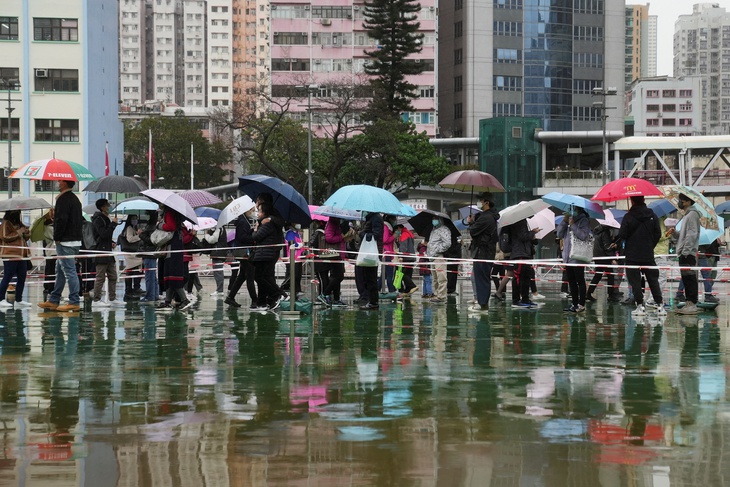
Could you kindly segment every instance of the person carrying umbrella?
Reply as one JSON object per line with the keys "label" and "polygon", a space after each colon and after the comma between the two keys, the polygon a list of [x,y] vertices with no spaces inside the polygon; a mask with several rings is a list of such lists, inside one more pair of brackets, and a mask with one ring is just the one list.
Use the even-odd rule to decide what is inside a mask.
{"label": "person carrying umbrella", "polygon": [[[95,257],[96,271],[93,292],[92,308],[108,307],[112,304],[123,303],[116,300],[116,289],[118,277],[115,258],[112,254],[113,246],[113,234],[118,222],[117,217],[109,218],[109,211],[110,205],[108,199],[102,198],[95,202],[97,210],[92,218],[93,233],[96,238],[96,245],[93,250],[104,253]],[[108,286],[108,302],[102,300],[102,289],[106,279]]]}
{"label": "person carrying umbrella", "polygon": [[241,305],[235,301],[235,297],[245,281],[251,302],[251,308],[258,307],[258,297],[255,280],[255,270],[251,258],[251,248],[254,244],[252,236],[253,231],[250,220],[255,218],[256,207],[254,206],[238,217],[235,222],[235,236],[231,246],[235,248],[232,251],[234,257],[238,263],[238,268],[237,272],[232,274],[227,296],[224,301],[227,305],[238,309]]}
{"label": "person carrying umbrella", "polygon": [[428,238],[426,255],[432,260],[432,267],[433,285],[435,293],[435,297],[431,299],[431,302],[437,304],[445,304],[447,296],[447,264],[444,255],[451,246],[451,230],[444,223],[441,217],[434,215],[432,219],[432,229]]}
{"label": "person carrying umbrella", "polygon": [[[678,257],[678,262],[680,266],[692,267],[696,266],[700,234],[700,213],[694,205],[694,201],[686,195],[681,193],[678,198],[678,203],[679,209],[684,211],[684,216],[682,219],[682,225],[676,248],[676,253]],[[681,269],[681,279],[684,285],[687,301],[686,305],[682,308],[676,311],[678,314],[689,315],[699,314],[699,310],[696,305],[698,301],[698,282],[696,270],[690,269]]]}
{"label": "person carrying umbrella", "polygon": [[[659,220],[651,209],[646,206],[643,196],[631,196],[632,207],[623,219],[619,231],[619,238],[624,241],[626,270],[626,274],[636,303],[636,309],[631,314],[641,316],[646,314],[643,297],[643,288],[641,284],[641,275],[643,274],[649,286],[660,315],[665,314],[661,289],[659,282],[659,274],[654,257],[654,248],[659,241],[662,233]],[[635,268],[638,266],[649,266],[652,268]]]}
{"label": "person carrying umbrella", "polygon": [[615,270],[618,263],[616,259],[616,247],[613,245],[618,236],[617,230],[613,227],[603,224],[601,224],[594,229],[594,257],[599,259],[596,266],[594,275],[587,290],[586,297],[586,302],[592,302],[597,301],[593,294],[604,275],[607,277],[608,293],[608,301],[618,301],[617,288],[615,285]]}
{"label": "person carrying umbrella", "polygon": [[282,294],[276,283],[275,272],[275,267],[280,254],[280,245],[284,243],[283,232],[284,223],[272,203],[264,199],[257,200],[259,220],[251,236],[255,244],[254,254],[251,260],[255,269],[255,280],[258,286],[258,306],[251,310],[261,311],[274,310],[278,308],[283,298]]}
{"label": "person carrying umbrella", "polygon": [[[5,214],[0,225],[0,239],[2,243],[0,250],[0,255],[3,259],[3,278],[0,284],[0,308],[32,306],[31,304],[23,300],[23,295],[30,254],[27,241],[30,236],[30,230],[22,223],[20,218],[21,214],[20,210],[8,210]],[[6,301],[6,293],[13,277],[17,278],[15,290],[16,300],[14,304]]]}
{"label": "person carrying umbrella", "polygon": [[470,311],[481,312],[488,312],[488,303],[491,292],[491,278],[492,262],[484,262],[494,260],[496,252],[496,245],[498,240],[497,231],[497,222],[500,217],[490,193],[485,193],[480,196],[478,201],[482,212],[474,216],[470,215],[466,218],[472,240],[471,248],[474,252],[473,270],[475,281],[477,303],[469,308]]}
{"label": "person carrying umbrella", "polygon": [[[537,306],[530,298],[531,283],[535,276],[533,265],[523,262],[534,259],[534,247],[533,243],[535,236],[540,231],[540,227],[530,230],[526,219],[522,219],[513,224],[506,227],[502,230],[510,232],[511,249],[510,260],[523,261],[522,263],[516,263],[513,267],[513,272],[515,279],[513,286],[517,285],[518,293],[513,292],[513,307],[529,309]],[[519,296],[519,300],[515,299]]]}
{"label": "person carrying umbrella", "polygon": [[[355,266],[355,278],[361,280],[363,286],[367,293],[367,302],[360,305],[360,309],[369,310],[379,308],[379,295],[377,283],[377,277],[378,271],[377,267],[363,266]],[[376,240],[379,255],[383,254],[383,240],[384,224],[382,216],[376,212],[363,212],[365,215],[365,223],[360,233],[361,247],[366,240],[366,236],[369,235]]]}
{"label": "person carrying umbrella", "polygon": [[406,295],[410,295],[416,291],[419,287],[412,280],[414,268],[413,264],[417,259],[414,236],[412,232],[402,224],[398,224],[395,228],[396,241],[398,245],[398,252],[400,261],[404,263],[402,267],[403,276],[401,288],[402,292]]}
{"label": "person carrying umbrella", "polygon": [[557,230],[557,237],[563,239],[564,243],[562,254],[563,262],[567,264],[580,264],[566,266],[566,275],[571,293],[572,305],[564,311],[575,313],[585,311],[586,287],[584,269],[581,261],[575,259],[571,254],[571,235],[582,241],[588,240],[591,234],[588,214],[582,207],[575,206],[564,217]]}
{"label": "person carrying umbrella", "polygon": [[[76,261],[75,256],[80,252],[82,237],[82,205],[77,196],[73,194],[74,181],[58,181],[59,194],[56,198],[56,203],[54,211],[54,240],[56,244],[56,253],[58,257],[55,272],[56,276],[54,288],[48,300],[37,305],[43,309],[61,311],[80,311],[80,284],[76,268]],[[69,302],[65,305],[59,305],[62,293],[68,281],[69,291]]]}
{"label": "person carrying umbrella", "polygon": [[187,298],[184,291],[185,277],[185,270],[183,250],[182,230],[184,217],[179,213],[171,208],[164,205],[159,205],[163,212],[161,220],[158,224],[158,229],[173,233],[172,237],[168,244],[169,250],[164,260],[163,273],[163,281],[165,288],[165,301],[157,307],[161,309],[171,309],[173,300],[174,300],[178,309],[184,310],[192,306],[192,302]]}
{"label": "person carrying umbrella", "polygon": [[142,243],[140,249],[143,262],[143,268],[145,279],[145,295],[140,300],[140,302],[156,302],[159,298],[159,287],[157,271],[157,266],[158,260],[155,253],[156,247],[151,241],[151,236],[156,228],[158,219],[158,212],[155,210],[147,210],[148,219],[140,236]]}

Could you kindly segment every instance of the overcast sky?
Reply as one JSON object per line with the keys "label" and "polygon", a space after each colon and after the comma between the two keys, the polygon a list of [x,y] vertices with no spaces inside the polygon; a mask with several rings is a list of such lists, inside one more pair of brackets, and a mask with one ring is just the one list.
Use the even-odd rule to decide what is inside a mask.
{"label": "overcast sky", "polygon": [[[699,3],[717,3],[720,7],[725,9],[730,13],[730,0],[718,0],[703,2],[692,0],[651,0],[647,2],[641,1],[634,2],[637,4],[644,4],[649,3],[649,15],[658,15],[658,33],[657,42],[658,55],[657,75],[672,75],[673,71],[672,65],[674,24],[679,15],[691,14],[693,10],[693,5]],[[627,4],[635,3],[630,0],[627,0]]]}

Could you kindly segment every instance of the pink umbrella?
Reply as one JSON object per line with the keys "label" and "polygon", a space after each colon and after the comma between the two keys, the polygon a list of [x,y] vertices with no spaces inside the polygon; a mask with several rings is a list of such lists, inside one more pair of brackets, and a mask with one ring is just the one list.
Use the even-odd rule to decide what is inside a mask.
{"label": "pink umbrella", "polygon": [[308,205],[310,212],[311,215],[313,220],[323,221],[325,222],[329,220],[329,217],[324,215],[320,215],[313,212],[319,208],[319,206],[313,205]]}
{"label": "pink umbrella", "polygon": [[177,194],[187,201],[193,208],[212,205],[223,202],[218,196],[204,190],[185,190]]}

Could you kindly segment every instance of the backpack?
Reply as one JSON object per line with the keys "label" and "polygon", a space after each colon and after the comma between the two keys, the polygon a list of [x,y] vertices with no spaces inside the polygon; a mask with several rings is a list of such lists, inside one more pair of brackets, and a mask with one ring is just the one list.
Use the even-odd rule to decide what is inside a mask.
{"label": "backpack", "polygon": [[507,254],[511,253],[512,249],[511,236],[510,232],[509,227],[504,227],[499,232],[499,245],[500,249],[503,253]]}
{"label": "backpack", "polygon": [[94,228],[92,222],[88,221],[84,221],[82,225],[82,242],[84,247],[88,250],[92,250],[96,248],[97,244],[97,236],[95,235]]}

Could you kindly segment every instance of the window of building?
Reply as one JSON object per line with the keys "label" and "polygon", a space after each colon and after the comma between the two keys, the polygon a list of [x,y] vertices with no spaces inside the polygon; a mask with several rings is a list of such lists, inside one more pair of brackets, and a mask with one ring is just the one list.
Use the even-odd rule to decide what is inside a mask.
{"label": "window of building", "polygon": [[672,118],[663,118],[662,121],[662,126],[676,126],[676,119]]}
{"label": "window of building", "polygon": [[604,0],[575,0],[574,5],[575,13],[598,14],[603,14],[604,8]]}
{"label": "window of building", "polygon": [[679,90],[679,97],[686,98],[692,97],[692,95],[693,93],[691,89],[686,89],[682,90]]}
{"label": "window of building", "polygon": [[43,91],[48,92],[52,91],[59,92],[79,92],[79,81],[78,70],[74,69],[35,69],[35,82],[34,87],[35,91]]}
{"label": "window of building", "polygon": [[659,97],[659,90],[647,90],[647,97],[651,98],[658,97]]}
{"label": "window of building", "polygon": [[460,48],[454,50],[454,64],[457,65],[462,64],[463,60],[463,50]]}
{"label": "window of building", "polygon": [[573,79],[573,94],[592,94],[594,88],[600,87],[602,86],[602,82],[598,80],[584,79]]}
{"label": "window of building", "polygon": [[454,77],[454,92],[461,92],[463,89],[463,79],[461,75]]}
{"label": "window of building", "polygon": [[497,63],[517,63],[522,61],[522,51],[517,49],[504,49],[498,48],[494,50],[494,58]]}
{"label": "window of building", "polygon": [[646,119],[646,125],[649,126],[659,126],[659,119],[657,118]]}
{"label": "window of building", "polygon": [[494,21],[493,26],[494,32],[496,35],[509,36],[522,36],[522,22],[510,21]]}
{"label": "window of building", "polygon": [[34,18],[34,40],[40,41],[78,42],[78,19],[48,18]]}
{"label": "window of building", "polygon": [[688,112],[692,111],[693,107],[692,108],[692,103],[686,103],[684,104],[679,104],[679,111],[682,112]]}
{"label": "window of building", "polygon": [[454,104],[454,118],[457,119],[461,119],[463,116],[463,107],[462,103],[458,103]]}
{"label": "window of building", "polygon": [[662,93],[662,97],[667,98],[672,98],[676,97],[676,90],[663,90]]}
{"label": "window of building", "polygon": [[18,40],[18,17],[0,17],[0,40]]}
{"label": "window of building", "polygon": [[433,86],[421,86],[419,89],[419,97],[422,98],[434,98],[435,94],[435,87]]}
{"label": "window of building", "polygon": [[278,32],[274,34],[274,45],[305,45],[309,43],[309,38],[307,32]]}
{"label": "window of building", "polygon": [[603,27],[579,25],[581,26],[574,26],[574,40],[603,41]]}
{"label": "window of building", "polygon": [[343,6],[316,6],[311,9],[312,18],[343,19],[352,17],[352,8]]}
{"label": "window of building", "polygon": [[[19,126],[20,128],[19,118],[10,118],[10,139],[16,141],[20,140],[19,134],[20,134]],[[0,123],[0,140],[7,141],[8,139],[8,119],[4,118]]]}
{"label": "window of building", "polygon": [[513,9],[521,9],[523,6],[523,0],[494,0],[494,8]]}
{"label": "window of building", "polygon": [[692,118],[680,118],[679,121],[679,125],[682,126],[691,126],[692,124]]}
{"label": "window of building", "polygon": [[454,38],[458,38],[462,37],[463,33],[463,23],[462,21],[458,21],[454,23]]}
{"label": "window of building", "polygon": [[651,112],[658,112],[659,110],[659,105],[657,104],[648,104],[646,107],[646,111]]}
{"label": "window of building", "polygon": [[35,119],[35,141],[41,142],[45,141],[66,142],[79,142],[79,121],[76,119]]}
{"label": "window of building", "polygon": [[663,104],[662,107],[662,111],[667,112],[675,112],[676,110],[676,105],[674,104]]}
{"label": "window of building", "polygon": [[[7,80],[12,80],[19,81],[19,68],[7,67],[0,67],[0,79]],[[5,92],[7,90],[7,86],[0,86]],[[13,90],[17,90],[17,87],[13,87]]]}
{"label": "window of building", "polygon": [[603,55],[599,53],[591,53],[579,52],[573,54],[574,67],[578,67],[599,68],[603,67]]}
{"label": "window of building", "polygon": [[498,75],[493,77],[493,82],[494,90],[499,91],[521,91],[522,85],[522,78],[515,76],[504,76]]}
{"label": "window of building", "polygon": [[463,0],[455,0],[454,6],[454,10],[461,10],[463,7]]}
{"label": "window of building", "polygon": [[13,191],[20,192],[20,180],[16,178],[12,179],[5,177],[3,173],[0,177],[0,191],[7,191],[9,185],[8,181],[13,181],[9,184],[12,184]]}
{"label": "window of building", "polygon": [[493,103],[493,117],[522,116],[521,106],[520,104],[500,103]]}

